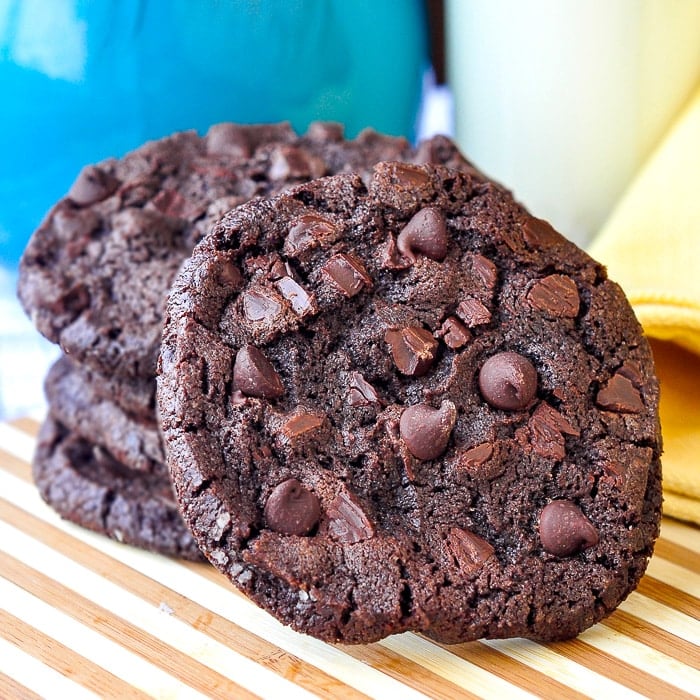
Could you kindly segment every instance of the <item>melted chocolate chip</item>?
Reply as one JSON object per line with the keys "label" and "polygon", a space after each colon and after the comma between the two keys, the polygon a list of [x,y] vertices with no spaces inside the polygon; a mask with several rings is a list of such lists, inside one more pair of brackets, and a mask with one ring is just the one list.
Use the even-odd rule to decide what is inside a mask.
{"label": "melted chocolate chip", "polygon": [[535,217],[529,216],[522,226],[523,237],[527,245],[533,249],[544,249],[565,241],[565,240],[547,221]]}
{"label": "melted chocolate chip", "polygon": [[440,408],[436,409],[426,404],[416,404],[405,409],[401,416],[399,426],[400,435],[412,455],[420,460],[428,460],[437,458],[446,450],[456,419],[456,407],[451,401],[443,401]]}
{"label": "melted chocolate chip", "polygon": [[492,457],[494,449],[493,445],[489,443],[481,443],[463,453],[460,457],[459,463],[461,467],[465,469],[471,476],[476,477],[480,476],[481,469],[488,461]]}
{"label": "melted chocolate chip", "polygon": [[281,314],[282,310],[282,305],[280,301],[272,296],[269,291],[260,289],[259,290],[251,289],[242,294],[242,300],[243,310],[246,318],[251,321],[262,322],[271,322]]}
{"label": "melted chocolate chip", "polygon": [[456,312],[459,317],[470,327],[486,324],[490,322],[492,317],[491,311],[478,299],[471,297],[467,297],[458,304]]}
{"label": "melted chocolate chip", "polygon": [[352,297],[359,293],[364,287],[371,287],[372,281],[363,264],[358,258],[349,254],[340,253],[331,257],[321,268],[323,273],[329,278],[336,288],[348,297]]}
{"label": "melted chocolate chip", "polygon": [[357,372],[352,372],[350,377],[349,386],[348,401],[349,405],[354,406],[367,405],[380,402],[378,394],[372,385],[366,381],[361,373]]}
{"label": "melted chocolate chip", "polygon": [[597,394],[596,403],[599,407],[609,410],[622,413],[638,413],[644,411],[644,405],[640,393],[629,378],[618,371]]}
{"label": "melted chocolate chip", "polygon": [[285,276],[280,279],[275,283],[281,294],[290,304],[297,315],[302,316],[316,311],[316,304],[313,296],[309,294],[306,290],[291,277]]}
{"label": "melted chocolate chip", "polygon": [[317,246],[319,242],[334,236],[337,232],[337,227],[333,222],[319,215],[310,213],[300,216],[290,228],[286,237],[283,247],[284,254],[291,257],[297,256]]}
{"label": "melted chocolate chip", "polygon": [[81,206],[85,206],[103,200],[117,190],[119,183],[117,179],[97,166],[90,165],[83,168],[77,178],[71,186],[67,196],[75,203]]}
{"label": "melted chocolate chip", "polygon": [[498,273],[496,265],[489,259],[476,253],[472,258],[472,264],[474,273],[476,274],[487,290],[492,291],[495,287],[498,277]]}
{"label": "melted chocolate chip", "polygon": [[284,393],[284,388],[279,376],[270,362],[259,349],[252,345],[246,345],[239,350],[236,356],[233,372],[234,388],[240,390],[244,395],[261,398],[278,398]]}
{"label": "melted chocolate chip", "polygon": [[545,403],[541,403],[530,418],[528,422],[528,428],[530,432],[530,442],[534,450],[543,457],[550,457],[556,459],[563,459],[565,455],[565,443],[564,434],[578,437],[581,433],[565,419],[557,410]]}
{"label": "melted chocolate chip", "polygon": [[286,420],[281,430],[285,438],[291,440],[300,436],[306,433],[314,431],[324,424],[324,416],[319,414],[303,411],[299,411]]}
{"label": "melted chocolate chip", "polygon": [[482,367],[479,374],[479,385],[483,398],[493,407],[505,410],[521,410],[527,407],[536,395],[538,379],[536,370],[530,361],[520,354],[513,352],[501,352],[489,358]]}
{"label": "melted chocolate chip", "polygon": [[577,505],[568,500],[555,500],[548,504],[541,512],[539,523],[540,539],[545,550],[558,557],[566,557],[594,546],[598,543],[599,539],[597,530]]}
{"label": "melted chocolate chip", "polygon": [[437,352],[438,343],[429,331],[418,326],[410,326],[399,329],[388,329],[385,334],[385,340],[390,346],[394,362],[398,370],[407,376],[422,376],[429,370],[433,363]]}
{"label": "melted chocolate chip", "polygon": [[484,539],[472,532],[458,527],[454,527],[449,530],[447,541],[449,549],[461,570],[467,574],[471,574],[479,570],[488,559],[493,556],[495,551],[493,547]]}
{"label": "melted chocolate chip", "polygon": [[400,270],[405,269],[411,266],[411,260],[404,257],[399,252],[394,238],[390,235],[383,247],[381,255],[381,264],[385,269],[396,270]]}
{"label": "melted chocolate chip", "polygon": [[404,163],[394,162],[385,166],[391,173],[399,185],[411,189],[424,187],[430,184],[430,176],[427,171],[420,167]]}
{"label": "melted chocolate chip", "polygon": [[355,496],[343,488],[333,500],[327,508],[328,521],[326,527],[329,536],[336,541],[345,544],[352,544],[374,537],[374,528]]}
{"label": "melted chocolate chip", "polygon": [[264,516],[267,527],[279,533],[291,535],[306,535],[315,527],[320,517],[320,504],[316,495],[304,486],[296,479],[288,479],[275,487],[268,498],[264,510]]}
{"label": "melted chocolate chip", "polygon": [[531,307],[541,310],[549,316],[555,318],[561,317],[570,318],[575,318],[579,312],[580,300],[577,286],[571,278],[565,275],[554,274],[537,281],[528,292],[526,298]]}
{"label": "melted chocolate chip", "polygon": [[400,253],[409,260],[414,261],[417,253],[423,254],[427,257],[437,261],[443,261],[447,254],[449,242],[445,217],[439,210],[433,207],[427,207],[417,212],[399,234],[397,240],[397,246]]}
{"label": "melted chocolate chip", "polygon": [[458,349],[464,346],[472,337],[471,332],[456,318],[451,316],[444,321],[441,327],[442,338],[446,345],[452,349]]}

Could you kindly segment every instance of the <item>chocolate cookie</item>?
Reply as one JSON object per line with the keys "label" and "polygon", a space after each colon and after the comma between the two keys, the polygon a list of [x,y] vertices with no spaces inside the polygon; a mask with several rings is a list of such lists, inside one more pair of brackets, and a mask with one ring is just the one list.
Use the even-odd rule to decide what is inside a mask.
{"label": "chocolate cookie", "polygon": [[237,587],[286,624],[328,641],[368,642],[396,632],[415,630],[446,642],[518,636],[547,640],[570,638],[608,614],[632,590],[643,573],[658,532],[661,500],[658,389],[648,344],[620,288],[606,278],[605,269],[539,219],[530,216],[506,191],[472,174],[436,167],[388,163],[377,165],[368,186],[357,176],[341,175],[300,186],[270,201],[253,201],[228,214],[196,248],[173,285],[165,324],[158,393],[167,457],[181,509],[204,553]]}
{"label": "chocolate cookie", "polygon": [[288,124],[242,126],[226,123],[213,126],[205,138],[190,131],[144,145],[120,160],[112,159],[84,168],[64,198],[54,206],[31,239],[20,263],[19,298],[41,333],[61,346],[72,359],[109,377],[153,379],[159,344],[163,307],[172,278],[196,242],[225,211],[253,197],[267,195],[315,177],[349,169],[363,171],[381,159],[436,161],[469,168],[453,144],[444,138],[432,139],[414,150],[405,139],[394,138],[367,131],[353,140],[345,140],[338,124],[314,123],[303,137],[297,136]]}
{"label": "chocolate cookie", "polygon": [[122,542],[160,553],[198,561],[203,558],[196,544],[178,512],[169,479],[163,475],[147,474],[129,469],[115,460],[107,451],[74,434],[50,415],[44,423],[40,432],[33,464],[34,480],[44,500],[64,518],[73,522]]}
{"label": "chocolate cookie", "polygon": [[105,449],[119,462],[130,469],[167,476],[162,444],[159,428],[155,420],[155,411],[151,412],[150,419],[134,418],[113,400],[104,397],[96,387],[101,382],[100,375],[89,376],[64,356],[51,367],[45,381],[45,391],[52,415],[74,434]]}

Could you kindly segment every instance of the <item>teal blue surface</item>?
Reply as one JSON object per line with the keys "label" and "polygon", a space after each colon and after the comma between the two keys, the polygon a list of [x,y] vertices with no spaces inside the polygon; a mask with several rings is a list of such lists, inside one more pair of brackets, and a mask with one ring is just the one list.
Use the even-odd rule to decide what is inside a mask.
{"label": "teal blue surface", "polygon": [[82,166],[110,156],[120,156],[145,141],[188,128],[202,132],[218,121],[259,122],[287,120],[300,132],[315,118],[344,122],[348,137],[367,127],[413,139],[423,74],[428,62],[426,21],[421,0],[0,0],[0,264],[15,265],[29,236],[51,205],[65,193]]}

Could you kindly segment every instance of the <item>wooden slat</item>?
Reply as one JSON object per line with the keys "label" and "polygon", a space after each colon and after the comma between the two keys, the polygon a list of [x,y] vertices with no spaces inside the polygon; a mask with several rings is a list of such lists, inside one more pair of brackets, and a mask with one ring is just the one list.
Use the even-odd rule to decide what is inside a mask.
{"label": "wooden slat", "polygon": [[697,553],[700,553],[700,526],[675,520],[668,518],[663,518],[661,526],[661,537],[666,540],[679,544]]}
{"label": "wooden slat", "polygon": [[509,680],[537,696],[556,698],[560,700],[579,700],[588,696],[553,678],[535,669],[531,668],[519,661],[504,654],[497,649],[480,642],[446,646],[448,650],[468,660],[493,674]]}
{"label": "wooden slat", "polygon": [[697,670],[700,670],[700,656],[697,646],[678,637],[657,626],[651,624],[622,610],[617,610],[614,614],[607,618],[604,625],[632,639],[639,641],[652,648],[662,649],[666,655]]}
{"label": "wooden slat", "polygon": [[[148,696],[103,668],[75,652],[69,647],[42,633],[18,618],[3,610],[0,610],[0,635],[20,648],[26,650],[43,663],[103,698],[118,700],[127,697],[137,700]],[[4,561],[0,564],[5,575]]]}
{"label": "wooden slat", "polygon": [[[133,697],[138,692],[164,695],[154,688],[179,688],[177,697],[308,697],[361,699],[372,697],[430,698],[531,697],[583,698],[696,697],[700,681],[700,529],[665,520],[647,576],[613,615],[572,641],[541,645],[524,640],[488,641],[444,646],[413,634],[396,635],[376,644],[353,646],[331,645],[291,632],[240,595],[219,572],[206,564],[179,562],[132,549],[66,523],[42,502],[31,481],[30,458],[39,424],[26,418],[0,429],[0,697]],[[131,657],[146,665],[139,671],[123,666]],[[107,649],[120,650],[120,659],[110,659]],[[94,649],[79,634],[95,641]]]}
{"label": "wooden slat", "polygon": [[41,700],[41,696],[18,682],[13,678],[5,674],[0,672],[0,698],[11,698],[14,700]]}
{"label": "wooden slat", "polygon": [[[54,698],[69,698],[73,700],[100,700],[100,696],[96,693],[75,682],[50,666],[45,664],[30,653],[12,643],[0,635],[0,673],[5,677],[9,677],[20,690],[20,698],[25,694],[29,697]],[[14,695],[2,695],[3,700],[5,697],[14,699]]]}
{"label": "wooden slat", "polygon": [[[0,570],[4,578],[21,586],[30,593],[53,607],[65,613],[153,663],[173,677],[204,694],[211,693],[220,698],[234,697],[244,699],[257,697],[239,684],[199,663],[136,626],[127,622],[72,590],[54,581],[0,550]],[[56,655],[68,668],[76,667],[76,659],[62,659]],[[103,683],[101,688],[93,688],[102,694],[109,688],[110,683]],[[124,697],[123,691],[113,693],[115,698]]]}
{"label": "wooden slat", "polygon": [[23,417],[10,421],[10,425],[24,432],[34,439],[37,435],[40,428],[40,423],[33,419],[27,417]]}
{"label": "wooden slat", "polygon": [[[700,554],[682,545],[660,537],[655,546],[655,554],[660,557],[689,570],[696,574],[700,574]],[[698,535],[700,538],[700,531]]]}

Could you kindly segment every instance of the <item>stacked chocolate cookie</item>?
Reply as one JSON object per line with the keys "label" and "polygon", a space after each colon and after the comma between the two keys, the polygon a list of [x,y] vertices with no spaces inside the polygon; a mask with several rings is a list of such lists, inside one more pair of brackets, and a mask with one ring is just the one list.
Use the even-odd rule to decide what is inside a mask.
{"label": "stacked chocolate cookie", "polygon": [[[194,246],[226,211],[253,198],[270,196],[296,184],[343,171],[365,173],[380,160],[442,163],[466,170],[472,169],[449,140],[438,136],[413,149],[407,141],[367,131],[348,141],[337,124],[315,123],[300,137],[286,124],[244,126],[226,123],[213,126],[204,138],[190,131],[149,143],[118,160],[112,159],[84,168],[64,199],[57,203],[30,240],[20,266],[19,299],[41,333],[60,345],[65,354],[48,375],[45,388],[51,413],[41,431],[34,466],[35,480],[44,498],[65,518],[123,541],[157,551],[189,558],[200,558],[199,549],[177,511],[165,462],[155,402],[155,370],[160,344],[163,309],[172,279]],[[224,276],[222,285],[234,282]]]}

